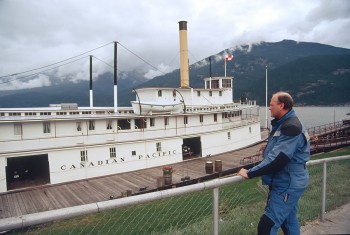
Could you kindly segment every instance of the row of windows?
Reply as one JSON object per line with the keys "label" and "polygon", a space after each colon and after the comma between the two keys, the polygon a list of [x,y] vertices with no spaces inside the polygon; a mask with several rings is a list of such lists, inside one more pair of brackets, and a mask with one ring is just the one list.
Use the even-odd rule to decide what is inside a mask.
{"label": "row of windows", "polygon": [[[158,90],[158,97],[162,97],[162,90]],[[197,96],[201,96],[201,92],[199,89],[197,92]],[[209,91],[209,96],[212,96],[213,95],[213,91]],[[174,89],[173,93],[173,97],[176,97],[176,92]],[[222,96],[222,91],[219,91],[219,96]],[[218,86],[216,87],[211,87],[214,88],[219,88]],[[225,84],[226,87],[231,87],[229,86],[228,86]]]}
{"label": "row of windows", "polygon": [[[94,114],[90,111],[80,111],[82,112],[76,111],[67,112],[63,111],[58,111],[60,112],[24,112],[24,116],[40,116],[59,115],[67,115],[67,114],[72,115],[76,115],[83,114],[83,115]],[[22,116],[22,113],[20,112],[10,112],[9,111],[8,116]],[[112,112],[108,111],[96,111],[96,114],[109,114]],[[118,112],[121,113],[133,113],[131,110],[130,111]],[[1,111],[0,116],[5,116],[5,113]]]}
{"label": "row of windows", "polygon": [[[56,115],[60,116],[67,115],[78,115],[82,114],[85,115],[90,114],[94,114],[90,111],[81,111],[83,112],[75,111],[68,112],[62,111],[58,112],[26,112],[25,111],[24,116],[43,116]],[[209,111],[218,110],[218,108],[210,107],[202,107],[200,108],[188,108],[187,111]],[[18,112],[12,112],[8,113],[8,116],[22,116],[22,113]],[[106,111],[96,111],[96,114],[106,114],[106,112]],[[133,113],[133,111],[129,110],[128,111],[118,112],[121,113]],[[224,107],[229,109],[235,107],[233,106],[226,106]],[[197,91],[197,95],[200,96],[201,92],[202,91]],[[1,112],[0,115],[1,116],[5,116],[5,113]],[[209,95],[212,96],[212,91],[209,91]],[[220,90],[219,93],[220,97],[222,94],[222,93]],[[111,113],[109,112],[107,112],[107,113]]]}
{"label": "row of windows", "polygon": [[226,112],[222,113],[222,118],[228,118],[232,117],[241,116],[242,114],[242,110],[237,110],[239,111]]}
{"label": "row of windows", "polygon": [[[14,135],[22,135],[22,123],[15,123],[14,126]],[[49,122],[43,122],[43,133],[51,133],[51,123]]]}
{"label": "row of windows", "polygon": [[[88,154],[87,150],[81,150],[80,152],[80,156],[81,162],[87,162],[88,160]],[[111,147],[110,149],[109,147],[109,157],[113,159],[114,158],[116,158],[116,149],[115,147]],[[162,151],[162,147],[161,142],[156,142],[156,150],[157,152],[161,152]],[[134,150],[130,152],[132,156],[136,156],[136,151]]]}
{"label": "row of windows", "polygon": [[[87,150],[84,150],[80,151],[80,157],[82,162],[87,162],[88,160],[88,154]],[[116,158],[116,149],[115,147],[111,147],[110,149],[109,147],[109,154],[110,158]],[[156,150],[157,152],[161,152],[162,151],[162,147],[161,142],[156,142]],[[227,136],[228,140],[231,140],[231,132],[227,132]],[[134,150],[130,152],[132,156],[136,156],[136,151]],[[249,127],[249,133],[251,133],[251,127]]]}
{"label": "row of windows", "polygon": [[[211,88],[215,89],[219,88],[219,80],[207,80],[206,83],[206,87],[209,88],[211,83]],[[222,87],[225,88],[231,88],[231,79],[223,79],[222,82]]]}
{"label": "row of windows", "polygon": [[[131,129],[131,124],[130,119],[120,119],[116,122],[118,122],[118,129],[123,130]],[[147,121],[146,117],[141,119],[134,119],[134,124],[136,129],[142,129],[147,128]],[[22,135],[22,123],[15,123],[14,126],[14,135]],[[51,133],[51,122],[43,122],[43,133],[47,133],[45,134]],[[95,129],[95,120],[89,120],[88,123],[88,130],[90,131],[94,131]],[[106,123],[106,130],[112,130],[113,128],[113,121],[111,120],[107,120]],[[79,133],[82,129],[83,122],[79,121],[77,122],[76,123],[76,129]],[[150,118],[150,122],[149,123],[151,127],[155,126],[155,118]],[[169,117],[164,117],[164,125],[167,126],[169,125]],[[204,122],[204,116],[201,114],[199,117],[200,124]],[[184,124],[188,124],[188,116],[184,116]],[[214,114],[214,122],[217,122],[217,114]]]}
{"label": "row of windows", "polygon": [[[87,162],[88,160],[88,154],[87,150],[82,150],[81,152],[80,150],[80,155],[82,163],[83,162]],[[110,149],[109,147],[109,154],[110,158],[116,158],[116,149],[115,147],[111,147]],[[156,150],[157,152],[161,152],[162,151],[162,147],[161,142],[156,142]],[[228,140],[231,140],[231,132],[227,132],[227,136]],[[132,156],[136,156],[136,151],[134,150],[130,152]],[[251,127],[249,127],[249,133],[251,133]]]}

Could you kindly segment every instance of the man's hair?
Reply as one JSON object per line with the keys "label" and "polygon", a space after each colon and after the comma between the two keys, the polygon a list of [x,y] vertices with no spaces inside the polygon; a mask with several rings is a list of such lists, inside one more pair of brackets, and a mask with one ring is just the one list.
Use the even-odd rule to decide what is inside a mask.
{"label": "man's hair", "polygon": [[278,96],[277,97],[278,102],[280,103],[284,103],[284,109],[288,110],[292,109],[292,108],[294,104],[294,103],[293,99],[289,93],[280,91],[280,92],[275,93],[274,95]]}

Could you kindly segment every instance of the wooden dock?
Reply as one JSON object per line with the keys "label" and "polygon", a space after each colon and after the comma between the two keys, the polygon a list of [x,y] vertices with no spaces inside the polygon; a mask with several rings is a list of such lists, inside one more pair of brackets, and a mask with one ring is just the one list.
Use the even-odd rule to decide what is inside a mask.
{"label": "wooden dock", "polygon": [[[97,202],[118,198],[130,194],[136,194],[158,189],[159,183],[159,178],[163,176],[163,166],[151,168],[90,179],[61,184],[33,187],[25,189],[15,190],[0,194],[0,219],[56,209],[69,207]],[[174,171],[172,175],[172,184],[183,183],[185,177],[190,180],[202,178],[209,175],[206,172],[206,162],[209,161],[221,160],[222,164],[222,171],[238,167],[242,165],[242,159],[249,156],[256,154],[261,144],[257,144],[246,148],[218,155],[193,159],[171,165]],[[267,132],[262,132],[262,138],[267,138]]]}

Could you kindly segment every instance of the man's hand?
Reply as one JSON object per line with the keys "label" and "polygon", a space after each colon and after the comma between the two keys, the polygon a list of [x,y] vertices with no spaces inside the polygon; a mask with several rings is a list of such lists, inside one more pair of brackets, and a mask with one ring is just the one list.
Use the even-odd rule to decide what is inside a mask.
{"label": "man's hand", "polygon": [[247,174],[247,170],[243,168],[241,168],[239,172],[237,174],[245,178],[245,179],[249,179],[248,175]]}

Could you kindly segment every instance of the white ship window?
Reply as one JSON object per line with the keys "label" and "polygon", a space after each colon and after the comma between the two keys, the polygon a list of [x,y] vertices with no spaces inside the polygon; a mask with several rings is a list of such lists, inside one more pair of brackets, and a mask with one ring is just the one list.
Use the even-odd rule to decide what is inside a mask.
{"label": "white ship window", "polygon": [[132,151],[132,156],[136,156],[136,151]]}
{"label": "white ship window", "polygon": [[231,132],[227,132],[227,137],[229,141],[231,138]]}
{"label": "white ship window", "polygon": [[22,135],[22,123],[15,123],[14,126],[14,135]]}
{"label": "white ship window", "polygon": [[225,88],[231,88],[231,79],[223,79],[222,82],[222,87]]}
{"label": "white ship window", "polygon": [[200,119],[200,123],[203,123],[203,115],[201,113],[199,117]]}
{"label": "white ship window", "polygon": [[155,126],[155,118],[150,118],[150,126],[153,126],[151,127]]}
{"label": "white ship window", "polygon": [[9,116],[21,116],[21,113],[13,112],[14,113],[9,113]]}
{"label": "white ship window", "polygon": [[25,112],[25,116],[36,116],[36,113],[34,112]]}
{"label": "white ship window", "polygon": [[116,122],[118,122],[117,125],[118,125],[118,129],[123,130],[129,129],[131,128],[130,119],[120,119]]}
{"label": "white ship window", "polygon": [[222,91],[219,91],[219,96],[222,96]]}
{"label": "white ship window", "polygon": [[40,115],[43,116],[51,115],[51,112],[40,112]]}
{"label": "white ship window", "polygon": [[114,147],[110,148],[110,158],[116,158],[116,149],[117,148]]}
{"label": "white ship window", "polygon": [[43,122],[43,133],[51,133],[51,131],[50,122]]}
{"label": "white ship window", "polygon": [[212,83],[211,88],[219,88],[219,80],[212,80]]}
{"label": "white ship window", "polygon": [[56,112],[56,115],[66,115],[68,113],[66,112]]}
{"label": "white ship window", "polygon": [[164,117],[164,122],[165,126],[169,125],[169,117]]}
{"label": "white ship window", "polygon": [[70,115],[78,115],[80,113],[78,112],[74,111],[76,112],[69,112]]}
{"label": "white ship window", "polygon": [[214,117],[214,122],[217,122],[217,114],[215,112]]}
{"label": "white ship window", "polygon": [[93,120],[89,120],[89,130],[95,130],[95,121]]}
{"label": "white ship window", "polygon": [[112,130],[113,129],[112,126],[112,120],[107,120],[106,123],[106,129],[108,130]]}
{"label": "white ship window", "polygon": [[81,122],[76,122],[76,127],[78,132],[79,130],[79,132],[82,131]]}
{"label": "white ship window", "polygon": [[135,128],[138,129],[142,129],[147,128],[147,119],[145,118],[140,118],[142,119],[137,119],[133,120],[135,121]]}
{"label": "white ship window", "polygon": [[184,116],[184,124],[188,124],[188,117],[186,116]]}
{"label": "white ship window", "polygon": [[81,161],[82,162],[87,162],[88,160],[87,150],[82,150],[84,151],[80,151]]}
{"label": "white ship window", "polygon": [[212,91],[209,91],[209,96],[212,96]]}
{"label": "white ship window", "polygon": [[200,96],[201,94],[201,92],[199,91],[197,91],[197,96]]}
{"label": "white ship window", "polygon": [[251,127],[249,127],[249,133],[252,133]]}
{"label": "white ship window", "polygon": [[162,97],[162,90],[158,90],[158,97]]}
{"label": "white ship window", "polygon": [[156,142],[156,146],[157,152],[161,152],[162,150],[161,146],[161,142]]}
{"label": "white ship window", "polygon": [[210,80],[206,81],[206,88],[209,89],[210,89],[210,81],[208,81]]}

